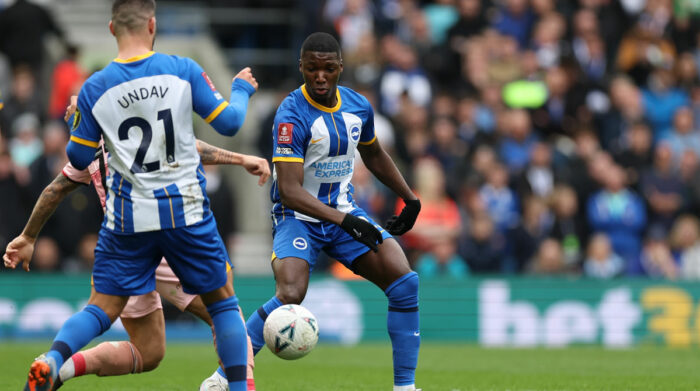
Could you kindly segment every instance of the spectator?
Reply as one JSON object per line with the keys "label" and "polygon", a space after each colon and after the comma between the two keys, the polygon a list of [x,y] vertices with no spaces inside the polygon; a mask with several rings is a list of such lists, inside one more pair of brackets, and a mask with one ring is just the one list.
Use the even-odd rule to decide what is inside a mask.
{"label": "spectator", "polygon": [[401,97],[405,94],[413,104],[423,107],[429,106],[431,96],[431,87],[428,79],[423,70],[419,67],[417,55],[413,49],[402,43],[394,36],[383,37],[381,44],[383,53],[388,64],[381,77],[380,83],[381,107],[383,112],[392,117],[396,115],[400,110]]}
{"label": "spectator", "polygon": [[476,274],[485,273],[497,273],[501,271],[501,264],[505,257],[505,243],[504,236],[494,230],[494,225],[490,217],[484,213],[478,213],[472,217],[467,237],[461,241],[459,253],[468,265],[471,272]]}
{"label": "spectator", "polygon": [[457,137],[457,129],[455,121],[451,118],[447,117],[438,117],[433,122],[431,139],[433,140],[427,150],[428,154],[437,159],[440,163],[444,172],[449,176],[453,174],[457,167],[457,165],[465,159],[468,151],[468,147],[466,143]]}
{"label": "spectator", "polygon": [[689,215],[682,215],[675,223],[671,231],[670,238],[671,247],[679,254],[680,262],[680,278],[688,280],[700,280],[700,222],[696,217]]}
{"label": "spectator", "polygon": [[456,52],[461,52],[463,46],[466,40],[481,33],[488,25],[482,7],[480,0],[457,0],[457,7],[459,14],[459,18],[453,26],[448,30],[447,34],[450,47]]}
{"label": "spectator", "polygon": [[505,134],[499,146],[500,157],[507,166],[510,172],[514,174],[519,174],[525,167],[528,163],[533,149],[537,141],[537,137],[532,132],[530,117],[525,110],[514,110],[507,113]]}
{"label": "spectator", "polygon": [[610,241],[605,234],[596,234],[590,240],[587,251],[587,257],[584,263],[583,268],[584,274],[588,277],[600,279],[609,279],[619,276],[625,268],[625,264],[621,257],[613,252],[611,246]]}
{"label": "spectator", "polygon": [[529,263],[528,273],[536,275],[554,275],[565,274],[569,272],[564,262],[563,253],[560,243],[553,239],[547,239],[541,243],[533,259]]}
{"label": "spectator", "polygon": [[522,223],[517,226],[512,234],[513,252],[513,257],[516,262],[514,269],[518,271],[524,270],[528,261],[533,257],[539,246],[550,234],[553,222],[553,217],[544,200],[536,197],[529,197],[524,202]]}
{"label": "spectator", "polygon": [[[420,196],[422,205],[421,212],[412,230],[403,236],[404,242],[409,248],[423,252],[433,253],[438,250],[439,256],[434,254],[436,259],[446,261],[452,258],[444,252],[451,247],[454,253],[456,249],[456,241],[461,229],[461,219],[456,203],[446,195],[445,178],[439,163],[433,159],[427,158],[417,162],[414,168],[414,174],[416,186],[416,193]],[[404,206],[401,199],[396,206],[397,215]]]}
{"label": "spectator", "polygon": [[654,157],[653,166],[644,173],[641,179],[641,184],[642,194],[648,202],[649,208],[649,223],[652,225],[659,225],[666,230],[670,229],[673,219],[681,212],[684,205],[684,198],[685,188],[682,181],[674,167],[670,148],[663,143],[656,147]]}
{"label": "spectator", "polygon": [[43,152],[29,167],[29,171],[31,178],[31,184],[28,186],[31,199],[37,199],[43,190],[62,170],[68,160],[65,152],[65,148],[69,138],[64,124],[60,122],[51,122],[45,128],[43,134]]}
{"label": "spectator", "polygon": [[5,97],[3,110],[0,113],[1,124],[0,128],[4,129],[5,132],[9,131],[15,120],[21,115],[25,113],[31,113],[40,120],[43,118],[44,111],[38,91],[35,78],[27,66],[17,66],[14,70],[10,95]]}
{"label": "spectator", "polygon": [[10,61],[12,67],[22,64],[28,64],[36,75],[43,64],[44,54],[44,38],[51,33],[63,39],[63,33],[49,12],[43,7],[28,0],[16,0],[13,4],[0,12],[0,52],[6,54]]}
{"label": "spectator", "polygon": [[538,142],[532,149],[530,162],[517,180],[518,184],[517,188],[520,195],[533,195],[544,198],[550,196],[554,188],[555,180],[555,176],[554,169],[552,165],[552,158],[550,146],[542,142]]}
{"label": "spectator", "polygon": [[528,4],[527,0],[505,0],[503,5],[497,13],[492,23],[494,28],[503,34],[511,36],[515,38],[521,48],[525,48],[528,44],[532,27],[535,21],[535,17]]}
{"label": "spectator", "polygon": [[70,102],[70,97],[78,94],[85,77],[85,73],[78,63],[78,58],[80,53],[78,47],[70,45],[67,49],[66,58],[57,64],[53,72],[51,94],[49,102],[49,117],[52,119],[62,120],[65,112],[66,107]]}
{"label": "spectator", "polygon": [[674,161],[677,165],[680,161],[681,157],[686,150],[692,150],[696,155],[700,155],[700,133],[694,125],[693,114],[689,107],[683,106],[677,110],[674,116],[673,127],[667,138],[667,141],[672,153]]}
{"label": "spectator", "polygon": [[645,226],[647,218],[645,208],[641,198],[625,186],[624,171],[619,167],[614,165],[609,167],[604,178],[604,189],[591,197],[588,201],[587,211],[589,224],[593,230],[607,235],[611,242],[613,251],[621,256],[627,263],[638,257],[641,247],[641,234]]}
{"label": "spectator", "polygon": [[469,270],[466,262],[456,251],[456,242],[451,242],[445,241],[437,244],[431,252],[422,254],[416,262],[415,269],[422,278],[433,278],[441,276],[447,276],[456,279],[461,279],[468,276]]}
{"label": "spectator", "polygon": [[652,160],[652,138],[650,129],[644,122],[637,122],[631,126],[625,136],[622,152],[617,155],[615,161],[625,169],[630,186],[635,189],[639,189],[638,185],[643,172],[651,165]]}
{"label": "spectator", "polygon": [[518,199],[515,193],[508,186],[508,171],[503,165],[495,164],[487,174],[487,181],[481,188],[479,192],[481,200],[485,206],[487,212],[493,221],[495,225],[497,232],[504,234],[517,226],[519,219]]}
{"label": "spectator", "polygon": [[673,280],[678,279],[679,269],[677,259],[671,251],[666,239],[666,232],[658,227],[653,227],[647,235],[639,259],[630,264],[627,273],[633,276],[643,276]]}
{"label": "spectator", "polygon": [[9,151],[15,164],[19,167],[26,168],[43,153],[43,144],[38,135],[40,123],[37,117],[33,114],[29,113],[25,113],[16,118],[12,125],[12,129],[14,137],[9,144]]}
{"label": "spectator", "polygon": [[551,236],[562,244],[564,255],[564,262],[569,267],[579,264],[582,259],[582,249],[586,246],[587,240],[587,228],[585,224],[585,219],[580,218],[579,203],[576,194],[570,186],[560,185],[555,188],[552,197],[552,207],[554,215],[554,220],[551,232]]}
{"label": "spectator", "polygon": [[668,134],[672,124],[672,120],[676,110],[689,104],[689,98],[687,93],[675,87],[675,82],[673,74],[669,70],[662,68],[656,68],[650,76],[647,87],[643,92],[643,103],[646,117],[649,121],[655,134],[655,139],[663,139]]}

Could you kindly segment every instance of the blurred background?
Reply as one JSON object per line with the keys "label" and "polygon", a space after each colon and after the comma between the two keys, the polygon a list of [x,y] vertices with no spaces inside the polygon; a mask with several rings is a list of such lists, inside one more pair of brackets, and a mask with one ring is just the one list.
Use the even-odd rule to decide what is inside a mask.
{"label": "blurred background", "polygon": [[[650,340],[683,346],[697,343],[696,302],[700,292],[692,283],[700,278],[700,55],[699,0],[325,0],[212,0],[208,1],[158,1],[156,51],[193,57],[203,66],[226,97],[231,77],[242,67],[251,66],[261,89],[252,99],[244,129],[232,140],[220,137],[197,118],[197,136],[218,146],[271,159],[272,122],[278,102],[302,83],[297,67],[301,42],[312,31],[327,31],[341,42],[345,68],[340,82],[364,94],[374,104],[377,136],[421,199],[424,207],[413,230],[399,239],[423,282],[425,337],[477,340],[489,345],[594,342],[623,346]],[[68,130],[60,119],[70,97],[90,73],[103,68],[116,54],[116,46],[108,31],[109,0],[0,0],[0,190],[0,249],[20,232],[39,193],[63,168]],[[244,290],[251,289],[251,310],[272,292],[269,262],[271,244],[268,189],[255,187],[255,180],[236,167],[209,167],[207,192]],[[0,278],[29,284],[73,273],[77,282],[89,273],[102,213],[93,190],[85,186],[63,202],[37,242],[32,275],[1,269]],[[331,339],[382,337],[383,298],[361,281],[340,282],[321,278],[313,281],[310,295],[321,312],[340,311],[365,326],[360,336],[328,335]],[[353,181],[357,203],[380,222],[401,209],[402,203],[370,174],[358,159]],[[19,332],[18,320],[32,296],[4,299],[0,289],[0,313],[7,307],[5,335]],[[315,272],[354,281],[353,275],[331,259],[324,259]],[[344,331],[348,323],[331,316],[328,320]]]}

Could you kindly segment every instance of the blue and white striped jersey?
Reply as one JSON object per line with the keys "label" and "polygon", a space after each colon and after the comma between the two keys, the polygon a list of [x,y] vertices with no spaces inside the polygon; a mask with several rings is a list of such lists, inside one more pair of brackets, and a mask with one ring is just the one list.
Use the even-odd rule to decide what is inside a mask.
{"label": "blue and white striped jersey", "polygon": [[82,87],[78,100],[78,108],[71,135],[71,142],[96,148],[101,136],[110,152],[108,163],[111,171],[107,181],[107,195],[104,228],[117,232],[130,233],[181,227],[197,223],[210,214],[209,203],[205,190],[206,183],[197,150],[192,121],[193,110],[210,123],[229,105],[217,91],[201,67],[191,59],[151,52],[128,60],[115,60],[102,70],[92,75]]}
{"label": "blue and white striped jersey", "polygon": [[[337,86],[337,105],[331,109],[314,102],[302,86],[288,95],[278,108],[275,118],[273,132],[273,162],[299,162],[304,164],[304,189],[322,202],[343,212],[348,212],[354,208],[352,179],[356,149],[358,144],[371,145],[376,139],[374,131],[374,112],[366,98],[349,88]],[[291,217],[307,221],[317,222],[318,220],[282,206],[278,189],[276,172],[273,172],[273,186],[271,192],[271,199],[274,204],[272,212],[275,219]]]}

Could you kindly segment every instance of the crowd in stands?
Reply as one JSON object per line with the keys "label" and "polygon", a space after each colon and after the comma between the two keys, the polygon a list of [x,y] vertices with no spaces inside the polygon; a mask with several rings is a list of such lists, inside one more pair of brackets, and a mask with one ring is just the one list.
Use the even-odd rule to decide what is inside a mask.
{"label": "crowd in stands", "polygon": [[[422,201],[422,211],[413,230],[400,239],[414,268],[424,277],[448,275],[457,278],[481,274],[517,274],[582,276],[605,279],[631,275],[665,279],[700,279],[700,101],[700,1],[658,0],[328,0],[302,2],[307,8],[315,5],[318,17],[304,27],[329,31],[338,37],[343,50],[344,71],[340,82],[364,94],[375,107],[375,127],[381,144],[390,152]],[[33,45],[17,45],[22,40],[40,39],[46,34],[63,35],[49,15],[39,34],[5,27],[33,8],[27,0],[17,0],[22,12],[7,16],[12,7],[0,11],[0,86],[4,107],[0,114],[0,247],[19,233],[40,191],[58,174],[66,160],[63,150],[69,131],[60,120],[68,97],[76,91],[87,72],[78,66],[79,51],[67,44],[65,59],[46,73],[41,55],[21,53]],[[83,188],[64,202],[37,245],[36,262],[46,258],[46,270],[84,268],[89,264],[102,214],[90,188]],[[354,179],[356,202],[381,222],[401,209],[402,204],[358,162]],[[212,172],[209,182],[229,195],[219,195],[220,209],[236,210],[224,177]],[[261,154],[270,157],[269,137],[260,137]],[[281,100],[301,78],[294,73],[292,87],[278,91]],[[296,7],[292,1],[270,0],[279,6]],[[263,28],[250,34],[265,34]]]}
{"label": "crowd in stands", "polygon": [[[581,275],[602,280],[626,275],[670,279],[698,279],[700,267],[700,123],[700,1],[647,0],[590,0],[568,1],[540,0],[458,0],[412,1],[327,0],[323,14],[344,48],[344,82],[364,92],[376,103],[379,140],[390,150],[422,200],[423,209],[414,229],[401,239],[416,270],[424,276],[451,275],[457,277],[483,273],[550,275]],[[358,167],[356,194],[361,204],[381,220],[402,208],[384,188]]]}

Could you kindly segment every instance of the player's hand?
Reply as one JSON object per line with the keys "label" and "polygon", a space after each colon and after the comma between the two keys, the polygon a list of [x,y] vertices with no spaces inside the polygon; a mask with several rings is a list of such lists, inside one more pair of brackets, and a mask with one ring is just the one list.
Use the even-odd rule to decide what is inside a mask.
{"label": "player's hand", "polygon": [[374,252],[378,252],[378,242],[380,245],[383,241],[382,235],[379,231],[373,224],[362,218],[357,217],[348,213],[345,216],[340,226],[345,231],[356,240],[366,245]]}
{"label": "player's hand", "polygon": [[33,256],[35,239],[28,237],[24,235],[20,235],[14,239],[8,244],[4,255],[3,256],[4,266],[7,268],[15,269],[17,265],[21,262],[25,271],[29,271],[29,264]]}
{"label": "player's hand", "polygon": [[247,67],[243,69],[232,79],[235,81],[235,79],[239,78],[251,84],[255,89],[257,91],[258,87],[258,83],[253,75],[251,70],[250,67]]}
{"label": "player's hand", "polygon": [[66,123],[69,119],[75,112],[77,108],[77,103],[78,97],[74,95],[70,97],[70,103],[66,108],[66,112],[64,116],[64,120]]}
{"label": "player's hand", "polygon": [[268,162],[264,159],[254,156],[247,155],[243,155],[243,159],[242,166],[251,174],[259,177],[258,185],[260,186],[264,185],[271,174]]}
{"label": "player's hand", "polygon": [[391,216],[386,224],[386,230],[393,235],[402,235],[410,230],[413,226],[417,218],[421,208],[421,202],[417,199],[415,200],[404,200],[405,205],[400,214]]}

